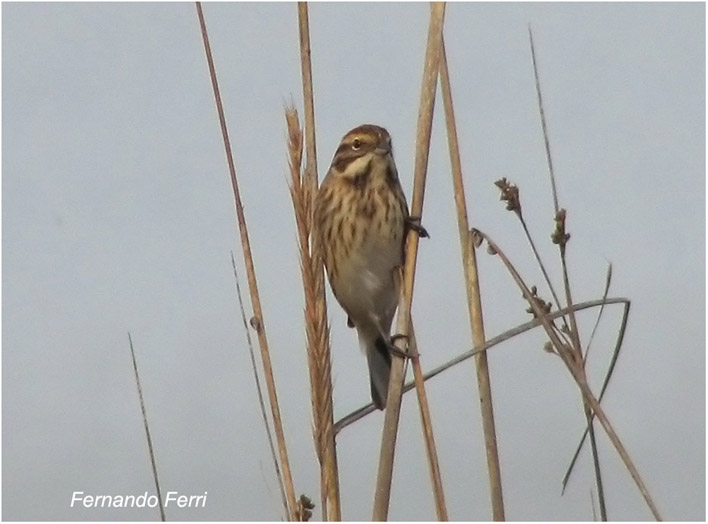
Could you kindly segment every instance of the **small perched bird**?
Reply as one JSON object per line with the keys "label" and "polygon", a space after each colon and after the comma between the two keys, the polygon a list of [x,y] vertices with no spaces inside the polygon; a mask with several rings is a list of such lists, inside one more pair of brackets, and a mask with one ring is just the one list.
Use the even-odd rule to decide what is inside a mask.
{"label": "small perched bird", "polygon": [[390,328],[398,303],[400,291],[400,278],[398,268],[403,265],[405,236],[408,227],[422,228],[411,224],[406,199],[401,187],[393,157],[391,138],[386,129],[373,125],[362,125],[351,130],[343,137],[316,197],[314,215],[315,239],[319,244],[331,287],[337,300],[347,314],[349,326],[357,329],[360,345],[367,358],[370,376],[372,401],[378,409],[385,409],[391,364]]}

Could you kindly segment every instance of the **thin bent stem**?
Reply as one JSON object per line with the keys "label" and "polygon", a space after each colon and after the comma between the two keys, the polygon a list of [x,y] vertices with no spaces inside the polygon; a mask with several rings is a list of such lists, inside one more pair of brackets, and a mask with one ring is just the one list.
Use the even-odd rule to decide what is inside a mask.
{"label": "thin bent stem", "polygon": [[[586,362],[589,355],[589,351],[600,323],[601,318],[605,308],[600,308],[594,324],[589,337],[583,357],[584,361]],[[612,279],[612,265],[610,262],[606,275],[605,286],[603,294],[603,298],[608,296],[611,283]]]}
{"label": "thin bent stem", "polygon": [[[542,325],[540,319],[534,319],[504,332],[487,340],[483,345],[466,351],[424,374],[423,380],[426,381],[461,363],[506,341],[525,332]],[[604,305],[624,304],[623,323],[627,319],[630,302],[627,298],[609,298],[605,300],[594,300],[576,304],[570,308],[566,308],[548,314],[547,318],[551,321],[563,315],[567,315],[572,308],[576,312]],[[339,433],[343,429],[376,410],[371,402],[349,413],[336,422],[334,427],[335,433]],[[404,385],[403,393],[410,391],[416,386],[413,380]],[[622,330],[620,336],[624,335]],[[621,340],[617,343],[621,345]]]}

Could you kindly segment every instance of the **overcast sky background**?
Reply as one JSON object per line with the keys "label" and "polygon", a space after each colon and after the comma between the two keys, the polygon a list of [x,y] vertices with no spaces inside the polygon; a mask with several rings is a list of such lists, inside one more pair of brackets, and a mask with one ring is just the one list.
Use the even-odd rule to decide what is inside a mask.
{"label": "overcast sky background", "polygon": [[[134,339],[163,491],[209,495],[205,509],[166,508],[168,520],[279,520],[283,512],[263,429],[231,271],[230,250],[243,268],[231,188],[194,4],[2,4],[3,213],[2,516],[5,520],[158,520],[157,509],[70,509],[72,491],[120,496],[154,491],[127,338]],[[576,301],[601,298],[608,262],[613,264],[612,296],[630,297],[632,304],[626,339],[604,406],[667,520],[705,520],[705,8],[703,4],[504,4],[448,4],[445,30],[471,223],[494,237],[526,278],[548,296],[514,215],[505,211],[493,182],[504,175],[520,186],[525,216],[558,287],[559,261],[550,241],[553,213],[526,27],[534,31],[561,205],[568,209],[569,265]],[[249,228],[296,489],[319,501],[318,470],[311,437],[311,416],[295,226],[288,191],[283,103],[291,98],[302,108],[296,8],[295,4],[205,4],[205,10]],[[389,129],[403,185],[410,199],[414,140],[428,18],[428,4],[311,4],[310,19],[320,177],[343,134],[356,125],[373,122]],[[543,334],[534,331],[494,348],[489,354],[507,518],[511,520],[591,520],[592,470],[586,449],[564,497],[559,483],[584,427],[579,395],[558,358],[543,352]],[[432,238],[421,242],[413,309],[423,367],[430,370],[471,346],[441,102],[438,98],[423,219]],[[474,367],[471,360],[427,383],[450,516],[454,520],[488,520],[491,514]],[[392,489],[391,520],[434,520],[435,516],[415,396],[405,397]],[[338,438],[343,514],[347,520],[370,519],[383,414],[377,413],[346,429]],[[330,300],[336,418],[370,401],[365,360],[340,308]],[[486,334],[490,338],[528,319],[523,301],[498,259],[479,252]],[[598,434],[610,519],[643,520],[652,517],[602,431]],[[616,337],[620,308],[607,308],[588,363],[592,381],[598,389]],[[595,314],[580,317],[586,342]]]}

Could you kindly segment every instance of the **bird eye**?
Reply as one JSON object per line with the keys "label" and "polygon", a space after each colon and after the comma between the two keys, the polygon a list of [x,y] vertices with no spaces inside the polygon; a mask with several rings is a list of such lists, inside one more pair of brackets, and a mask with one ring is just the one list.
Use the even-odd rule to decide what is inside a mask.
{"label": "bird eye", "polygon": [[355,150],[359,150],[361,147],[361,141],[359,138],[355,138],[352,143],[352,148]]}

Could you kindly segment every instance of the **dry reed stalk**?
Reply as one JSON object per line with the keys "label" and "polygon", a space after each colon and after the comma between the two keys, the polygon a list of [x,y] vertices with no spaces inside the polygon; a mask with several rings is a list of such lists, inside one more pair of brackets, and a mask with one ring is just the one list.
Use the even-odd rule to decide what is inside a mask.
{"label": "dry reed stalk", "polygon": [[129,343],[134,373],[138,391],[142,417],[144,425],[151,464],[151,468],[156,489],[159,505],[160,517],[162,522],[166,521],[165,511],[161,492],[152,442],[144,401],[141,384],[138,371],[134,348],[131,334],[128,331]]}
{"label": "dry reed stalk", "polygon": [[308,197],[307,182],[301,171],[303,145],[302,135],[296,110],[287,106],[285,112],[288,131],[288,146],[290,174],[290,191],[297,224],[300,261],[305,298],[305,312],[308,364],[310,374],[311,396],[313,415],[315,445],[321,468],[321,486],[322,516],[323,520],[341,520],[338,473],[333,428],[333,411],[331,369],[331,353],[329,343],[329,331],[324,290],[324,276],[317,242],[313,242],[311,251],[309,242],[312,230],[312,200]]}
{"label": "dry reed stalk", "polygon": [[590,388],[583,367],[583,361],[578,359],[577,352],[560,338],[547,313],[540,305],[538,298],[527,286],[507,257],[487,235],[478,230],[474,230],[475,237],[486,241],[492,254],[498,255],[528,302],[533,313],[541,322],[557,354],[566,366],[579,388],[587,404],[599,421],[638,488],[654,517],[658,521],[663,520],[642,478],[619,437],[616,433],[599,402],[595,397]]}
{"label": "dry reed stalk", "polygon": [[[444,3],[434,2],[432,4],[423,78],[417,130],[416,151],[414,174],[414,185],[411,209],[411,216],[421,217],[425,186],[436,87],[445,7]],[[390,382],[386,406],[372,520],[379,521],[387,519],[390,502],[390,494],[396,438],[400,413],[401,398],[404,375],[404,361],[400,358],[393,358]],[[403,275],[403,288],[397,316],[397,334],[408,336],[419,237],[417,232],[411,228],[407,237]],[[396,342],[397,346],[401,351],[405,351],[405,344],[400,337]]]}
{"label": "dry reed stalk", "polygon": [[[466,199],[464,188],[460,154],[444,40],[441,45],[440,74],[442,95],[446,118],[448,142],[452,170],[454,193],[458,222],[468,306],[474,346],[479,347],[485,343],[485,336],[476,255],[470,239]],[[498,453],[491,387],[486,351],[478,353],[475,363],[488,469],[493,520],[500,521],[505,519],[500,467]]]}
{"label": "dry reed stalk", "polygon": [[280,412],[272,365],[267,340],[264,320],[260,300],[245,216],[242,205],[226,122],[204,17],[200,1],[196,2],[196,6],[217,109],[234,196],[241,242],[248,282],[250,296],[254,314],[251,323],[257,333],[268,393],[274,427],[278,444],[279,456],[284,478],[288,505],[288,516],[290,520],[295,520],[297,506],[281,416]]}

